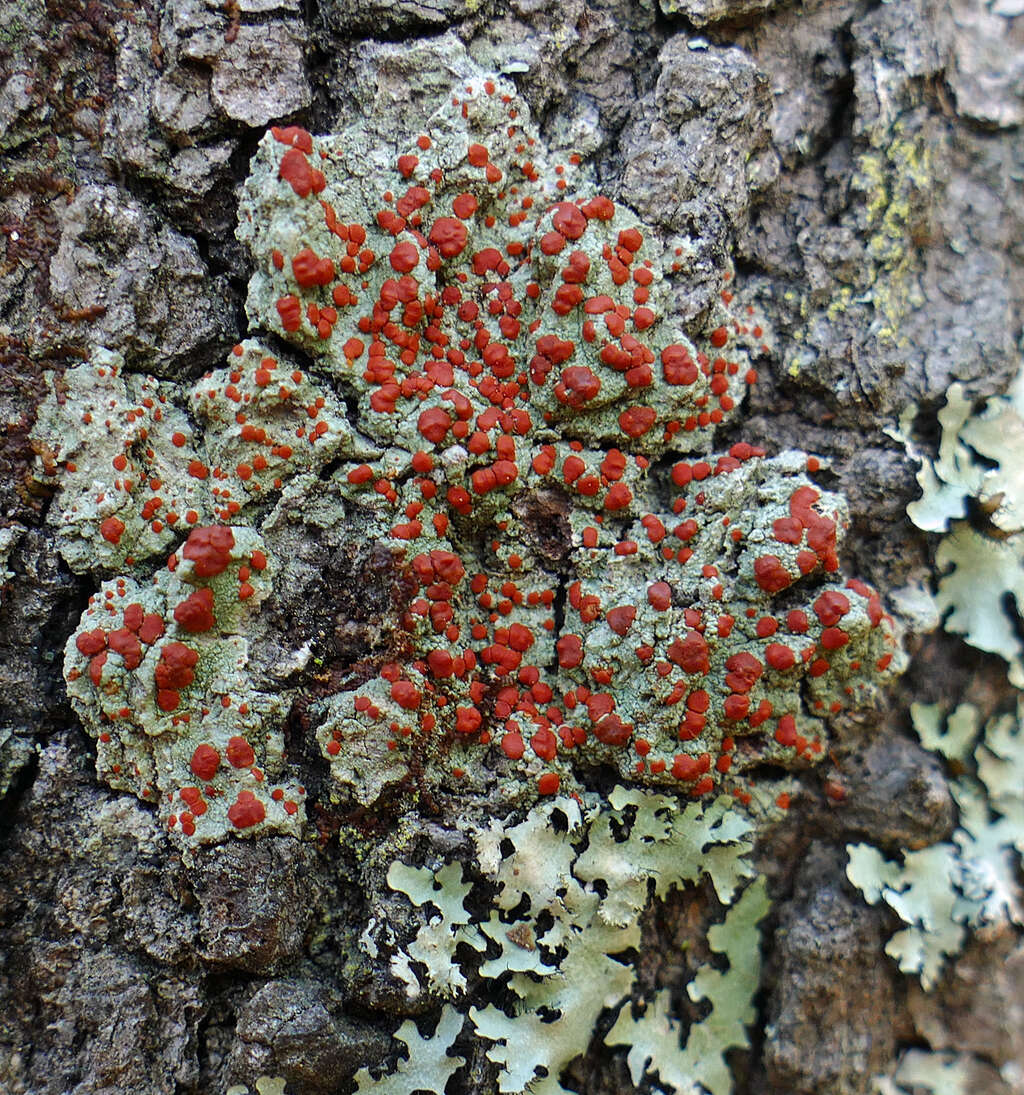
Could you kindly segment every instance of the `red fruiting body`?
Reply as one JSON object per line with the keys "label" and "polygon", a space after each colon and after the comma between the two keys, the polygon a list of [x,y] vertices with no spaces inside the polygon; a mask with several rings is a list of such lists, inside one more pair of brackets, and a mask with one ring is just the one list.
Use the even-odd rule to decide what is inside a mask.
{"label": "red fruiting body", "polygon": [[666,611],[671,607],[672,601],[672,594],[671,587],[665,582],[657,582],[648,587],[648,600],[651,605],[659,611]]}
{"label": "red fruiting body", "polygon": [[194,751],[190,763],[190,769],[197,779],[206,782],[212,780],[220,765],[220,755],[214,747],[208,744],[200,744]]}
{"label": "red fruiting body", "polygon": [[555,387],[556,398],[574,408],[581,407],[599,394],[601,387],[601,381],[588,366],[573,366],[562,370],[561,375],[561,384]]}
{"label": "red fruiting body", "polygon": [[275,126],[271,128],[272,136],[278,141],[290,147],[294,147],[306,153],[312,153],[313,149],[312,136],[308,131],[298,126],[279,127]]}
{"label": "red fruiting body", "polygon": [[632,606],[622,606],[609,610],[606,616],[609,626],[617,635],[624,636],[628,632],[636,616],[636,608]]}
{"label": "red fruiting body", "polygon": [[433,444],[438,444],[443,441],[452,425],[452,419],[446,411],[439,407],[434,407],[421,412],[418,421],[418,430],[425,439]]}
{"label": "red fruiting body", "polygon": [[123,614],[124,625],[128,630],[138,633],[144,621],[145,613],[143,606],[136,602],[125,607]]}
{"label": "red fruiting body", "polygon": [[581,664],[583,657],[582,643],[578,635],[563,635],[556,643],[556,647],[559,665],[564,669],[573,668]]}
{"label": "red fruiting body", "polygon": [[846,632],[838,628],[832,627],[828,627],[823,630],[820,640],[822,648],[830,651],[839,649],[847,644],[850,638]]}
{"label": "red fruiting body", "polygon": [[101,523],[100,530],[102,537],[110,543],[116,546],[120,543],[121,538],[125,530],[125,524],[120,518],[113,516],[107,518]]}
{"label": "red fruiting body", "polygon": [[142,658],[142,648],[139,639],[133,632],[126,628],[122,628],[109,633],[107,640],[108,650],[121,655],[126,669],[132,670],[138,667]]}
{"label": "red fruiting body", "polygon": [[300,287],[304,289],[329,285],[335,278],[335,267],[333,261],[329,258],[319,258],[311,248],[303,248],[292,259],[292,269],[296,280]]}
{"label": "red fruiting body", "polygon": [[226,749],[226,756],[229,763],[237,769],[251,768],[255,762],[255,755],[251,746],[243,737],[234,736],[229,739]]}
{"label": "red fruiting body", "polygon": [[568,202],[563,202],[556,206],[552,221],[554,229],[567,239],[576,240],[582,236],[587,227],[587,218],[580,209]]}
{"label": "red fruiting body", "polygon": [[697,757],[686,754],[679,754],[674,759],[672,767],[672,774],[675,779],[685,782],[696,780],[710,769],[710,754],[704,753]]}
{"label": "red fruiting body", "polygon": [[795,745],[797,740],[797,734],[795,720],[792,715],[784,715],[779,721],[774,736],[776,741],[781,745],[789,747]]}
{"label": "red fruiting body", "polygon": [[162,689],[157,692],[157,703],[160,710],[166,712],[171,712],[177,709],[180,703],[180,696],[177,690]]}
{"label": "red fruiting body", "polygon": [[468,232],[465,225],[460,219],[443,217],[435,221],[429,234],[429,241],[436,246],[441,256],[446,259],[456,258],[465,248],[468,238]]}
{"label": "red fruiting body", "polygon": [[230,528],[223,526],[208,526],[193,528],[182,550],[183,557],[193,562],[193,570],[197,577],[204,578],[214,577],[226,570],[231,561],[231,552],[235,543],[234,536]]}
{"label": "red fruiting body", "polygon": [[194,678],[193,670],[198,661],[198,653],[180,642],[171,642],[162,647],[159,661],[154,672],[158,690],[168,690],[179,691],[191,684]]}
{"label": "red fruiting body", "polygon": [[501,747],[506,756],[509,760],[516,761],[522,758],[525,752],[525,744],[521,735],[517,732],[505,733],[501,741]]}
{"label": "red fruiting body", "polygon": [[839,591],[826,591],[817,598],[813,606],[816,615],[825,627],[833,627],[850,609],[849,599]]}
{"label": "red fruiting body", "polygon": [[776,593],[786,589],[794,580],[776,555],[764,555],[756,559],[754,565],[754,572],[757,583],[764,592]]}
{"label": "red fruiting body", "polygon": [[101,683],[103,669],[107,661],[107,653],[104,651],[92,657],[89,664],[89,673],[90,679],[95,687],[99,687]]}
{"label": "red fruiting body", "polygon": [[175,607],[173,614],[175,621],[185,630],[192,633],[199,633],[208,631],[215,625],[215,619],[213,611],[214,601],[213,591],[207,587],[196,591]]}
{"label": "red fruiting body", "polygon": [[546,773],[539,777],[537,784],[538,794],[545,796],[557,794],[560,788],[560,776],[556,773]]}
{"label": "red fruiting body", "polygon": [[656,421],[657,415],[653,408],[646,406],[634,406],[621,413],[619,417],[619,423],[623,432],[631,438],[639,438],[649,431]]}
{"label": "red fruiting body", "polygon": [[668,647],[667,656],[688,674],[694,675],[707,673],[710,667],[708,656],[708,646],[702,635],[696,631],[690,631],[683,640],[677,639]]}
{"label": "red fruiting body", "polygon": [[557,754],[557,740],[554,734],[547,728],[543,728],[535,733],[530,740],[530,746],[532,750],[540,759],[549,761],[554,759]]}
{"label": "red fruiting body", "polygon": [[297,296],[289,295],[279,299],[276,303],[276,307],[283,329],[287,332],[294,332],[299,330],[302,320],[301,302]]}
{"label": "red fruiting body", "polygon": [[76,637],[76,646],[80,653],[87,657],[91,657],[99,653],[106,648],[107,634],[101,628],[86,632],[80,632]]}
{"label": "red fruiting body", "polygon": [[397,702],[399,706],[407,710],[414,710],[419,707],[421,700],[421,695],[412,683],[406,680],[400,680],[392,683],[391,694],[392,698]]}
{"label": "red fruiting body", "polygon": [[289,184],[299,198],[305,198],[312,192],[318,192],[323,189],[323,175],[317,170],[312,168],[304,152],[299,147],[292,147],[282,157],[277,177]]}
{"label": "red fruiting body", "polygon": [[622,747],[627,744],[633,732],[633,726],[624,723],[620,717],[612,712],[605,715],[594,723],[594,736],[601,742],[606,745]]}
{"label": "red fruiting body", "polygon": [[778,671],[784,671],[793,667],[796,662],[796,657],[792,649],[785,644],[773,643],[768,646],[765,651],[765,660],[768,666]]}
{"label": "red fruiting body", "polygon": [[455,729],[459,734],[469,734],[474,733],[480,728],[482,721],[482,717],[479,711],[474,707],[458,707],[456,710]]}
{"label": "red fruiting body", "polygon": [[238,829],[249,828],[258,824],[266,818],[266,811],[264,805],[249,791],[243,791],[239,793],[235,802],[228,810],[228,817],[232,825]]}
{"label": "red fruiting body", "polygon": [[164,623],[162,618],[154,613],[150,613],[145,616],[139,628],[138,633],[140,640],[148,645],[153,643],[164,634],[165,628]]}
{"label": "red fruiting body", "polygon": [[746,651],[741,651],[726,660],[725,667],[728,671],[724,682],[733,692],[744,693],[748,692],[759,679],[763,672],[763,666],[753,655]]}

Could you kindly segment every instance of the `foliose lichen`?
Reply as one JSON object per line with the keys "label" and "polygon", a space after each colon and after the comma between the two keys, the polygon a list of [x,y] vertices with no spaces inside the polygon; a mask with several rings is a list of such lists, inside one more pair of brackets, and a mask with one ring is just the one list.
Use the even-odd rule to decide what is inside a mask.
{"label": "foliose lichen", "polygon": [[916,706],[912,714],[922,741],[962,767],[965,760],[972,761],[975,774],[964,773],[950,783],[960,814],[960,824],[951,841],[902,852],[902,864],[888,859],[868,844],[849,845],[848,877],[872,905],[883,899],[907,925],[891,938],[886,949],[904,972],[917,974],[925,990],[935,986],[947,958],[960,952],[970,932],[998,923],[1024,924],[1024,909],[1018,880],[1020,857],[1024,852],[1024,698],[1020,698],[1016,715],[1006,714],[989,720],[979,735],[980,719],[977,710],[965,703],[949,714],[946,732],[941,732],[941,713],[930,706]]}
{"label": "foliose lichen", "polygon": [[941,436],[936,459],[931,459],[912,439],[916,406],[910,406],[902,417],[897,436],[921,464],[917,479],[923,495],[906,507],[911,520],[924,531],[946,534],[936,550],[936,564],[940,572],[935,599],[947,630],[959,634],[975,648],[1000,655],[1008,662],[1011,683],[1024,686],[1024,646],[1018,634],[1018,618],[1011,605],[1024,603],[1024,485],[1018,456],[1024,449],[1024,371],[1020,372],[1006,393],[977,406],[959,383],[951,385],[938,415]]}
{"label": "foliose lichen", "polygon": [[[465,902],[475,886],[464,880],[462,863],[448,863],[433,871],[394,862],[388,874],[389,884],[416,905],[437,908],[405,949],[396,951],[392,966],[407,969],[417,994],[426,989],[466,1006],[465,977],[452,981],[451,969],[469,971],[487,987],[487,1007],[469,1006],[466,1013],[475,1035],[491,1044],[486,1056],[499,1066],[498,1089],[505,1094],[565,1095],[559,1074],[591,1043],[599,1017],[609,1009],[619,1017],[603,1038],[608,1045],[632,1044],[629,1063],[635,1082],[656,1072],[660,1083],[673,1091],[726,1095],[733,1088],[724,1053],[747,1045],[745,1026],[753,1019],[752,1000],[759,979],[759,922],[769,910],[764,879],[751,881],[752,825],[725,796],[707,804],[682,804],[674,797],[618,787],[605,803],[556,798],[535,806],[521,822],[512,817],[475,827],[461,823],[476,847],[471,869],[481,875],[492,898],[485,914],[467,912]],[[708,934],[710,949],[728,958],[727,972],[707,966],[697,970],[687,990],[692,1000],[710,1003],[709,1014],[685,1027],[671,1015],[668,989],[644,999],[634,984],[634,970],[624,956],[643,945],[640,917],[654,899],[707,879],[724,905],[736,902]],[[407,1095],[414,1090],[440,1091],[463,1059],[444,1054],[462,1030],[464,1015],[448,1004],[434,1038],[425,1046],[410,1022],[398,1034],[410,1051],[409,1062],[376,1080],[366,1068],[357,1075],[359,1095]],[[470,949],[456,953],[458,943],[468,943]]]}
{"label": "foliose lichen", "polygon": [[951,1052],[935,1052],[913,1049],[902,1054],[891,1076],[875,1077],[874,1090],[879,1095],[905,1095],[909,1092],[925,1091],[931,1095],[968,1095],[972,1089],[967,1056]]}
{"label": "foliose lichen", "polygon": [[[1024,923],[1020,875],[1024,836],[1024,694],[1017,692],[1017,712],[998,714],[986,721],[973,704],[917,703],[910,706],[913,725],[923,745],[949,763],[951,793],[960,813],[953,839],[923,848],[902,849],[897,860],[866,843],[848,845],[847,876],[870,904],[886,903],[906,925],[891,937],[885,949],[906,973],[916,975],[927,992],[942,979],[947,960],[958,955],[972,934]],[[979,649],[1001,654],[1009,664],[1009,680],[1019,686],[1024,680],[1021,645],[1006,595],[1020,589],[1020,569],[1024,554],[1024,526],[1018,460],[1024,441],[1022,373],[1005,394],[977,406],[959,383],[951,385],[938,415],[941,436],[935,459],[928,457],[911,438],[918,407],[908,406],[894,435],[922,465],[917,478],[923,494],[907,506],[908,517],[922,530],[945,534],[936,551],[937,589],[935,604],[946,628]],[[921,1090],[947,1095],[976,1089],[970,1054],[909,1050],[900,1055],[889,1075],[874,1078],[875,1090],[884,1095]]]}
{"label": "foliose lichen", "polygon": [[[261,1076],[255,1080],[253,1085],[256,1095],[288,1095],[286,1082],[284,1078],[280,1077]],[[225,1095],[253,1095],[248,1085],[234,1085],[227,1089]]]}

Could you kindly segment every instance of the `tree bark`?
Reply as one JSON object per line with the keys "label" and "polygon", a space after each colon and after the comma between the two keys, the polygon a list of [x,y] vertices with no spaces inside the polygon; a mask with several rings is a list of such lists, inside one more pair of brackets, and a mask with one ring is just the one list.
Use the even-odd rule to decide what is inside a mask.
{"label": "tree bark", "polygon": [[[461,1015],[492,1001],[472,959],[465,994],[408,990],[426,979],[421,965],[403,980],[393,960],[431,918],[388,881],[389,865],[465,864],[474,932],[495,889],[459,815],[512,829],[537,805],[471,789],[464,797],[406,776],[364,801],[337,790],[318,704],[397,656],[411,572],[396,554],[294,509],[271,537],[290,577],[270,595],[249,655],[267,685],[266,727],[281,737],[281,768],[305,796],[295,826],[186,848],[167,831],[160,804],[103,775],[103,747],[69,698],[63,653],[102,582],[134,574],[145,594],[158,563],[114,565],[107,533],[73,556],[57,519],[67,463],[40,424],[77,402],[67,371],[105,351],[180,401],[253,330],[279,357],[316,377],[319,361],[246,298],[260,252],[235,234],[240,210],[261,208],[247,179],[270,126],[362,136],[348,185],[373,176],[373,140],[416,129],[478,72],[513,82],[548,150],[578,150],[587,192],[605,194],[687,262],[670,289],[674,321],[698,342],[728,298],[765,323],[756,381],[714,439],[715,454],[743,442],[772,456],[796,449],[821,461],[816,483],[849,507],[840,573],[869,582],[895,617],[909,667],[860,709],[834,714],[827,755],[780,768],[768,757],[751,778],[785,779],[787,809],[756,812],[751,868],[765,879],[771,909],[761,923],[761,970],[746,1047],[727,1050],[733,1092],[868,1095],[911,1048],[950,1054],[967,1087],[911,1087],[906,1072],[884,1089],[1024,1093],[1024,959],[1012,917],[971,933],[928,992],[885,951],[901,920],[849,883],[847,844],[868,843],[892,857],[950,842],[961,819],[951,784],[974,766],[925,748],[912,726],[910,704],[973,705],[981,722],[1016,709],[1005,661],[927,623],[919,591],[934,587],[939,536],[920,531],[906,516],[919,467],[896,425],[911,406],[918,456],[935,457],[943,396],[956,381],[976,407],[1006,391],[1019,369],[1024,267],[1024,4],[975,0],[658,0],[467,2],[463,0],[177,0],[141,5],[104,0],[4,0],[0,5],[0,503],[0,1090],[28,1094],[190,1095],[283,1078],[291,1095],[354,1091],[358,1070],[391,1073],[403,1056],[392,1036],[410,1018],[428,1040],[452,999]],[[725,969],[707,934],[726,914],[708,877],[654,896],[639,914],[642,943],[627,952],[635,1017],[665,988],[684,1042],[707,1012],[685,992],[698,967]],[[614,1008],[585,1030],[560,1083],[591,1095],[634,1089],[625,1047],[606,1043]],[[571,569],[573,499],[554,493],[509,503],[535,549]],[[467,1023],[448,1093],[498,1091],[498,1061]],[[574,783],[597,817],[620,775],[595,764]],[[360,420],[355,395],[325,379],[339,425]],[[337,466],[310,464],[310,494]],[[972,512],[975,528],[995,536],[984,512]]]}

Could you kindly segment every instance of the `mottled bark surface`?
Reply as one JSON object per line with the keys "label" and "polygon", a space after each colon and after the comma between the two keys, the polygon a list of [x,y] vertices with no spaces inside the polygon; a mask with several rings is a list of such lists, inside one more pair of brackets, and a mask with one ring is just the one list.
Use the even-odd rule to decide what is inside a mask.
{"label": "mottled bark surface", "polygon": [[[0,1089],[16,1095],[198,1095],[281,1075],[294,1095],[351,1091],[356,1069],[386,1059],[399,1021],[440,1012],[427,996],[414,1000],[357,946],[371,904],[408,932],[410,908],[380,881],[394,855],[459,854],[458,836],[428,807],[341,818],[331,809],[327,769],[300,701],[284,722],[285,750],[309,791],[309,839],[230,840],[182,859],[149,806],[96,780],[94,743],[76,722],[63,688],[62,650],[98,580],[71,572],[57,553],[37,470],[50,456],[29,438],[46,381],[100,346],[123,353],[127,369],[188,386],[244,336],[249,256],[234,235],[239,192],[266,126],[292,123],[329,133],[354,116],[410,118],[450,85],[453,42],[483,67],[512,77],[552,147],[575,147],[594,165],[602,191],[693,246],[693,276],[675,292],[678,315],[698,325],[722,290],[726,262],[771,323],[777,348],[718,450],[741,438],[773,453],[796,447],[829,459],[828,487],[848,498],[853,522],[843,564],[886,593],[929,580],[935,543],[905,519],[917,467],[885,431],[915,401],[925,429],[953,380],[978,399],[1002,392],[1018,370],[1024,273],[1024,6],[1009,0],[823,0],[801,4],[748,0],[517,0],[514,4],[363,0],[119,3],[114,0],[0,1],[0,799]],[[836,719],[831,760],[804,773],[787,818],[764,835],[756,856],[774,904],[764,928],[764,968],[750,1053],[734,1055],[735,1090],[746,1095],[865,1095],[906,1046],[971,1054],[973,1092],[1024,1092],[1021,1021],[1024,963],[1012,928],[975,938],[928,995],[883,952],[896,923],[883,907],[869,908],[845,879],[845,843],[863,840],[890,851],[948,840],[957,819],[944,768],[910,730],[909,703],[970,700],[986,717],[1013,704],[1002,663],[940,633],[906,636],[911,668],[877,713]],[[277,592],[254,658],[272,667],[276,646],[318,641],[326,669],[309,683],[309,702],[332,690],[331,674],[394,642],[389,629],[407,592],[389,557],[368,556],[312,521],[292,527],[293,568],[309,580]],[[679,959],[714,898],[700,889],[658,904],[645,916],[641,982],[682,989],[695,956]],[[632,1090],[623,1056],[596,1044],[562,1079],[590,1095]],[[549,497],[522,518],[553,558],[563,551],[561,497]],[[479,1046],[465,1046],[469,1066],[448,1090],[491,1092],[495,1074]],[[334,833],[344,825],[374,837],[376,852],[366,861]]]}

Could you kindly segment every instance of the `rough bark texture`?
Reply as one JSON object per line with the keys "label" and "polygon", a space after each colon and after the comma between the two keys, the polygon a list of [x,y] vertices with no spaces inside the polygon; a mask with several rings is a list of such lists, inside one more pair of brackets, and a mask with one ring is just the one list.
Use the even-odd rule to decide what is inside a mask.
{"label": "rough bark texture", "polygon": [[[912,401],[931,414],[954,379],[979,399],[1002,391],[1018,369],[1024,274],[1024,7],[1009,0],[830,0],[793,4],[756,0],[517,0],[509,5],[448,0],[245,0],[140,4],[103,0],[3,0],[0,22],[0,523],[11,528],[0,612],[0,1086],[16,1095],[196,1095],[279,1074],[295,1095],[351,1091],[356,1069],[387,1059],[400,1020],[440,1010],[357,957],[368,897],[397,850],[457,851],[452,833],[423,813],[357,819],[381,844],[376,861],[360,863],[335,836],[323,761],[300,703],[285,722],[286,751],[310,791],[310,839],[229,840],[183,862],[149,806],[96,780],[94,744],[76,723],[63,690],[62,649],[97,581],[70,572],[55,551],[35,468],[47,455],[29,440],[47,369],[59,372],[101,346],[123,353],[127,369],[189,385],[244,335],[249,257],[234,235],[238,193],[265,127],[296,122],[319,134],[358,114],[414,113],[451,80],[437,36],[449,32],[481,66],[511,75],[552,146],[575,147],[596,166],[601,189],[658,228],[690,237],[694,275],[677,289],[677,314],[697,325],[722,291],[722,266],[733,255],[740,284],[770,320],[778,349],[750,395],[740,436],[772,453],[799,447],[831,461],[830,487],[848,497],[853,523],[844,563],[885,592],[928,578],[935,544],[905,519],[917,467],[884,431]],[[750,1053],[734,1055],[735,1090],[746,1095],[865,1095],[906,1045],[972,1054],[976,1092],[1022,1092],[1024,965],[1014,931],[972,941],[930,995],[901,975],[883,949],[896,923],[846,882],[844,844],[861,839],[890,850],[947,840],[956,821],[943,766],[917,743],[907,716],[910,701],[972,701],[988,716],[1012,701],[1001,663],[941,633],[907,638],[912,667],[877,714],[838,720],[831,763],[805,772],[789,813],[757,849],[774,905],[764,929],[764,971]],[[312,525],[294,534],[293,557],[311,581],[274,599],[265,643],[327,633],[326,663],[350,666],[379,643],[405,592],[388,559],[359,557],[337,536],[323,548]],[[658,986],[685,984],[680,954],[710,895],[660,904],[646,922],[642,976]],[[603,1046],[575,1062],[562,1081],[591,1094],[631,1090],[624,1059]],[[493,1091],[494,1072],[477,1046],[456,1090]],[[556,541],[557,504],[538,531]],[[408,902],[391,910],[400,933]]]}

